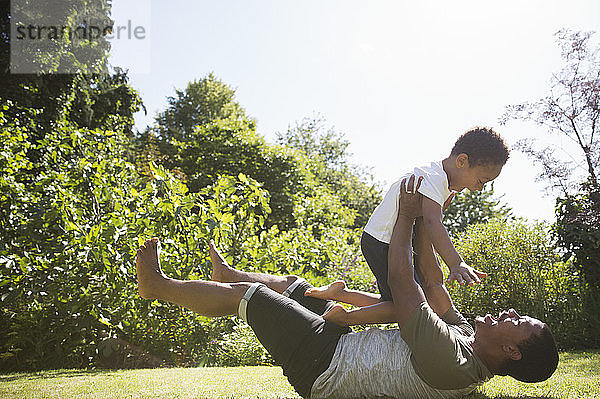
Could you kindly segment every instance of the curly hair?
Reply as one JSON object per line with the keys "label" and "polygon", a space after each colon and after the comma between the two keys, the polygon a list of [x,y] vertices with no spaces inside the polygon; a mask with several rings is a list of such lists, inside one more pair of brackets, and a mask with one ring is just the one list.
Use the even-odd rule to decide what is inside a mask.
{"label": "curly hair", "polygon": [[451,156],[456,156],[462,153],[467,154],[470,167],[493,164],[503,166],[508,160],[510,151],[501,136],[492,129],[484,127],[475,127],[466,132],[459,137],[454,145],[451,152]]}
{"label": "curly hair", "polygon": [[557,367],[559,359],[557,348],[552,334],[548,326],[544,324],[544,327],[539,334],[534,334],[517,345],[522,356],[520,360],[516,360],[508,359],[500,369],[498,375],[509,375],[520,381],[529,383],[545,381],[553,374]]}

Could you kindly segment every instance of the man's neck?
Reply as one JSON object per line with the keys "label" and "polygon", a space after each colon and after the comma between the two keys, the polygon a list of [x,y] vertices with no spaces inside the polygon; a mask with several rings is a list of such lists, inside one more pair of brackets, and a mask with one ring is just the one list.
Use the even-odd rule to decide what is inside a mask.
{"label": "man's neck", "polygon": [[471,344],[471,346],[474,352],[485,365],[490,372],[495,375],[500,368],[502,364],[502,360],[500,360],[488,349],[487,345],[483,345],[476,337]]}

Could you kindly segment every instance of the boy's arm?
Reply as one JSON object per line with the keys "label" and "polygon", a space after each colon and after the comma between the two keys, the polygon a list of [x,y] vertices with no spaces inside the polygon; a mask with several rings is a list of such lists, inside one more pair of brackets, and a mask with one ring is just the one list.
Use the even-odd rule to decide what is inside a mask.
{"label": "boy's arm", "polygon": [[447,281],[456,279],[459,284],[470,284],[479,283],[481,277],[485,277],[487,274],[474,269],[466,264],[456,250],[453,245],[446,229],[442,223],[442,213],[441,206],[437,203],[429,198],[423,196],[422,206],[424,227],[428,235],[429,239],[438,253],[450,269],[450,274]]}

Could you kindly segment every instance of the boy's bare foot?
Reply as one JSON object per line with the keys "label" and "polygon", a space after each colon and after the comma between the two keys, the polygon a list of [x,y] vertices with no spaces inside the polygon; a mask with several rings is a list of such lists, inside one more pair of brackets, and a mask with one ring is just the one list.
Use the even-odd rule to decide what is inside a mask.
{"label": "boy's bare foot", "polygon": [[342,280],[338,280],[324,287],[314,287],[309,289],[305,292],[305,296],[308,296],[326,300],[341,300],[341,295],[346,289],[346,283]]}
{"label": "boy's bare foot", "polygon": [[332,322],[341,326],[347,326],[348,324],[347,317],[348,313],[344,307],[339,304],[335,304],[329,311],[323,315],[323,318],[328,321]]}
{"label": "boy's bare foot", "polygon": [[209,252],[212,264],[212,271],[211,280],[219,282],[226,282],[226,274],[230,267],[227,262],[214,245],[214,243],[211,239],[209,242]]}
{"label": "boy's bare foot", "polygon": [[160,268],[157,250],[158,242],[159,242],[158,238],[153,238],[146,241],[137,251],[136,263],[136,267],[139,293],[142,298],[147,299],[156,299],[158,296],[158,289],[160,284],[166,277]]}

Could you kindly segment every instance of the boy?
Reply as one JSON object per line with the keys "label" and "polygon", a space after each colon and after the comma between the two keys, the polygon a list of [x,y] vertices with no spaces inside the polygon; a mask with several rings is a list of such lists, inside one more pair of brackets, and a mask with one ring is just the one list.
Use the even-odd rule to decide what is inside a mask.
{"label": "boy", "polygon": [[[361,239],[361,250],[369,266],[375,275],[380,294],[371,304],[386,301],[392,301],[391,291],[388,285],[388,253],[390,240],[395,222],[398,216],[398,202],[403,180],[415,175],[421,180],[416,191],[423,195],[422,203],[423,225],[424,231],[434,247],[451,271],[447,281],[456,280],[460,285],[478,283],[486,274],[472,268],[465,263],[454,247],[442,222],[444,206],[448,204],[453,195],[452,191],[459,192],[466,188],[472,191],[481,191],[486,183],[495,179],[508,159],[509,151],[503,139],[491,128],[477,127],[468,131],[458,138],[448,157],[440,162],[433,162],[428,166],[416,168],[393,184],[385,196],[381,204],[377,206],[364,229]],[[329,288],[328,298],[345,289],[344,282],[335,282]],[[306,295],[320,296],[316,289]]]}

